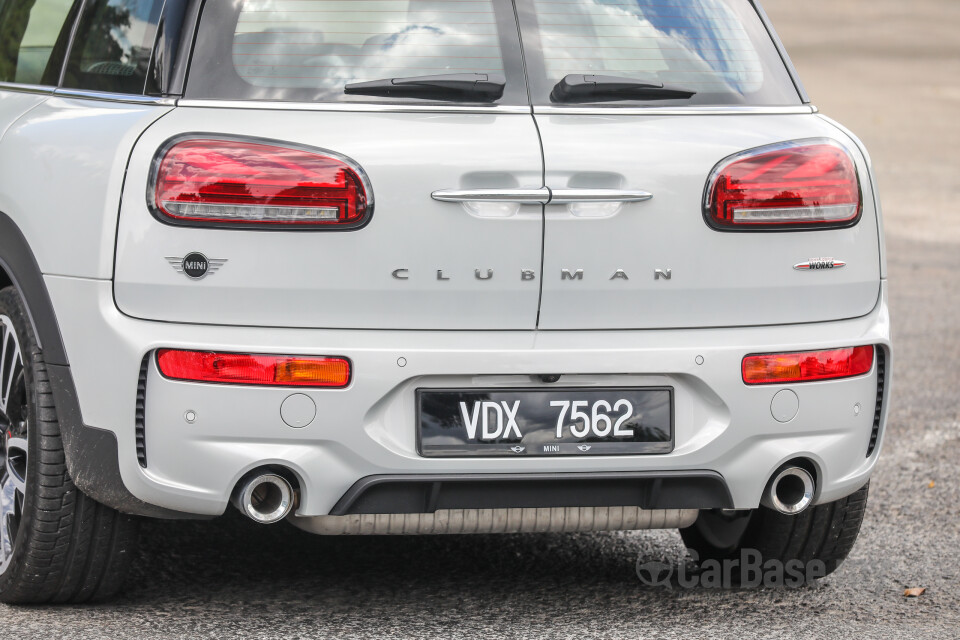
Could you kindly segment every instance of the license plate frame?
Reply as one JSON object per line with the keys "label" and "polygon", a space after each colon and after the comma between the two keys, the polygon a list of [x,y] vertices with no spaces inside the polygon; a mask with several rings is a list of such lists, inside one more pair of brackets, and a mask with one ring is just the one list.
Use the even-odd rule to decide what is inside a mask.
{"label": "license plate frame", "polygon": [[[522,387],[500,388],[416,388],[416,444],[418,455],[427,458],[501,457],[521,458],[621,456],[628,455],[660,455],[673,452],[675,444],[675,389],[668,386],[607,387],[576,387],[539,388]],[[475,431],[479,432],[478,419],[463,413],[467,409],[460,409],[461,415],[451,415],[452,411],[444,411],[447,420],[460,422],[438,430],[437,425],[428,426],[425,436],[425,416],[437,420],[438,407],[424,411],[424,400],[433,397],[451,404],[458,403],[458,398],[469,397],[474,403],[484,401],[474,396],[486,396],[488,402],[504,402],[503,397],[532,399],[534,395],[545,395],[557,402],[573,401],[570,397],[595,398],[586,408],[588,414],[599,399],[607,400],[608,404],[615,405],[608,398],[619,399],[646,397],[653,403],[656,424],[645,425],[642,413],[637,427],[643,427],[648,436],[654,429],[658,438],[628,439],[609,437],[599,439],[593,430],[581,437],[572,432],[569,407],[560,440],[556,438],[556,424],[562,406],[551,409],[554,423],[548,428],[544,420],[539,420],[534,431],[527,430],[518,442],[515,437],[507,441],[483,442],[477,438],[470,439],[465,419],[474,419]],[[535,432],[540,439],[552,428],[553,439],[539,440],[530,436]],[[514,407],[519,421],[525,418],[522,407]],[[579,431],[586,426],[583,420],[578,420]],[[636,418],[636,406],[631,406],[632,418]],[[540,405],[542,410],[549,408],[549,401]]]}

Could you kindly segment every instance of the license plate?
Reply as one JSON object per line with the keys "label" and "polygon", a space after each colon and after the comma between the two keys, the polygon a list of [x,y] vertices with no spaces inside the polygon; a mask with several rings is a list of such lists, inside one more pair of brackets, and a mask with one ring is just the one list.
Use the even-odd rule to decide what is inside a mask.
{"label": "license plate", "polygon": [[509,389],[468,390],[444,389],[418,389],[417,394],[419,453],[426,457],[489,456],[583,456],[670,453],[673,448],[673,389],[666,387],[646,388],[562,388],[547,390]]}

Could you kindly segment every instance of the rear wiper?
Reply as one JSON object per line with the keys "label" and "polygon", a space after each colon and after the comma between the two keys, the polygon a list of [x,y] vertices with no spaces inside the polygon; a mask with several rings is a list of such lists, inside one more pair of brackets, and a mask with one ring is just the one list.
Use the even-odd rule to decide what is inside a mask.
{"label": "rear wiper", "polygon": [[587,102],[617,100],[657,100],[688,99],[697,94],[693,90],[667,86],[655,80],[644,80],[622,77],[597,75],[569,74],[559,81],[552,90],[550,97],[553,102]]}
{"label": "rear wiper", "polygon": [[493,102],[502,97],[506,82],[504,75],[483,73],[459,73],[457,74],[431,75],[405,78],[390,78],[346,84],[344,88],[345,94],[397,97],[429,98],[445,100],[465,100],[487,102]]}

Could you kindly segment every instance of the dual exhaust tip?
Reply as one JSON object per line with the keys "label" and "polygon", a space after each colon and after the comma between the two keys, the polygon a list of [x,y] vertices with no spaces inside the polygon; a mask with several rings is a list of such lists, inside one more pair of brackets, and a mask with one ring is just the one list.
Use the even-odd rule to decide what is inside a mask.
{"label": "dual exhaust tip", "polygon": [[801,467],[789,464],[782,467],[773,475],[764,492],[760,503],[764,506],[786,515],[796,515],[804,511],[812,504],[816,488],[814,477],[810,472]]}
{"label": "dual exhaust tip", "polygon": [[256,522],[263,524],[272,524],[284,519],[293,510],[296,500],[296,493],[290,482],[281,476],[271,472],[258,472],[239,484],[233,499],[234,505],[245,515]]}

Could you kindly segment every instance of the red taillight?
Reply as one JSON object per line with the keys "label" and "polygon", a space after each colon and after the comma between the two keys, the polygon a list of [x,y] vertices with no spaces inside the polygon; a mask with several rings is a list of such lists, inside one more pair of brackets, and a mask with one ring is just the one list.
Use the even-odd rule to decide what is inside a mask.
{"label": "red taillight", "polygon": [[204,225],[336,228],[355,228],[365,223],[370,215],[371,201],[361,169],[343,158],[332,154],[237,140],[203,139],[188,139],[176,143],[166,149],[158,163],[152,202],[155,212],[169,222]]}
{"label": "red taillight", "polygon": [[859,218],[862,206],[860,186],[855,164],[849,153],[833,141],[819,140],[783,144],[760,148],[734,156],[720,163],[712,174],[708,185],[705,206],[706,218],[715,228],[728,230],[786,228],[826,228],[854,224]]}
{"label": "red taillight", "polygon": [[874,346],[860,346],[833,350],[774,354],[759,354],[745,357],[742,362],[742,371],[743,381],[747,384],[767,384],[815,381],[851,377],[869,373],[873,367]]}
{"label": "red taillight", "polygon": [[341,388],[350,384],[351,366],[348,359],[337,357],[255,355],[160,349],[157,356],[158,367],[163,375],[173,379],[200,382],[273,386],[289,386]]}

